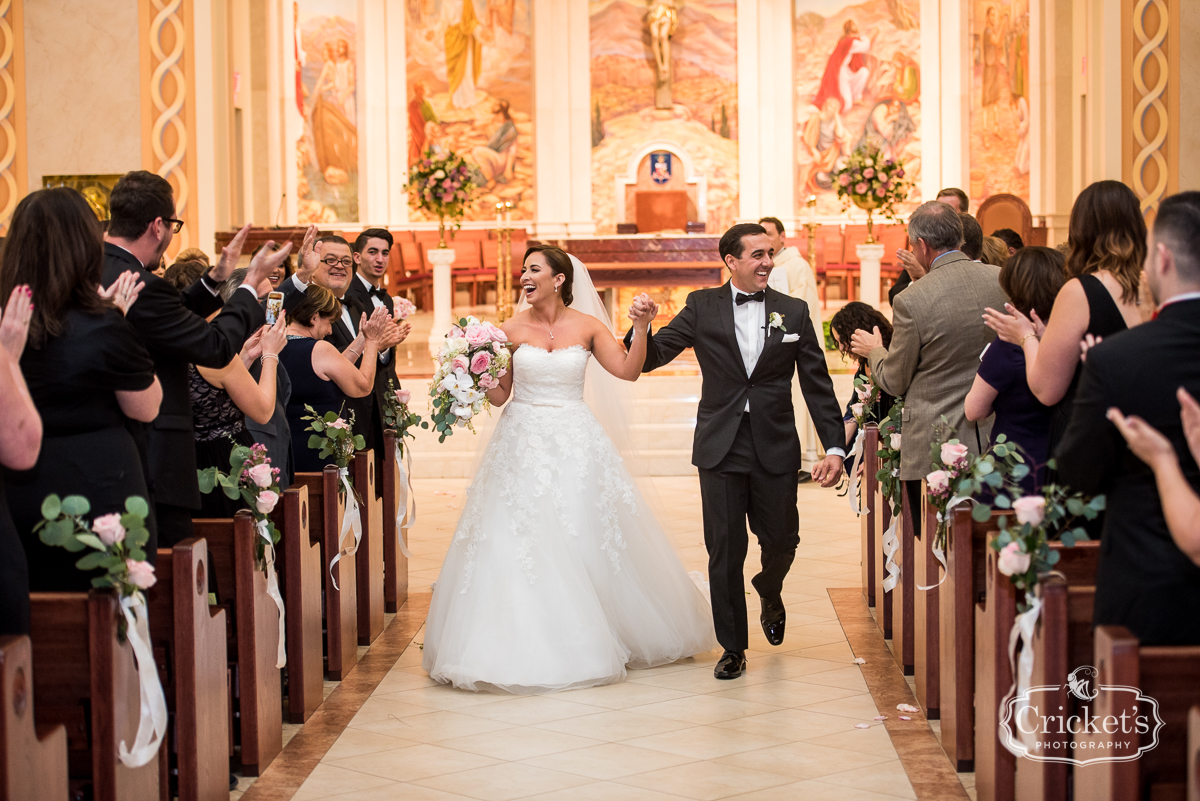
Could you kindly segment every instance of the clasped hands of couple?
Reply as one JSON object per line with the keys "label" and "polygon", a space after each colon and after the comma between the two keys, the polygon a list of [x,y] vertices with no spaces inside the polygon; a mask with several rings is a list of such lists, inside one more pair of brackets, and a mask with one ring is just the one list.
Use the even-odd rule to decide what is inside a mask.
{"label": "clasped hands of couple", "polygon": [[[819,462],[814,465],[811,471],[812,480],[823,487],[830,487],[837,483],[841,476],[843,467],[843,458],[836,455],[827,455]],[[644,327],[647,332],[650,324],[658,314],[658,305],[643,292],[634,297],[628,312],[628,318],[634,322],[635,331]]]}

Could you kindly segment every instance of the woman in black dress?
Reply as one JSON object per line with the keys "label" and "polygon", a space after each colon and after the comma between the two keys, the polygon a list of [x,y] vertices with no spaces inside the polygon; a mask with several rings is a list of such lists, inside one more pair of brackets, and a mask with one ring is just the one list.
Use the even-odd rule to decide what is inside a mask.
{"label": "woman in black dress", "polygon": [[81,494],[90,500],[92,517],[123,511],[127,496],[149,497],[136,444],[126,428],[126,417],[148,423],[156,417],[162,393],[147,351],[118,308],[127,309],[136,293],[125,276],[108,290],[100,290],[103,255],[100,225],[82,196],[70,188],[38,190],[24,198],[15,211],[0,263],[0,293],[6,294],[20,283],[32,289],[33,310],[27,346],[19,363],[44,426],[42,450],[32,470],[5,472],[11,514],[29,561],[29,588],[34,591],[87,591],[92,576],[74,568],[79,555],[42,544],[33,528],[41,520],[40,507],[47,494]]}
{"label": "woman in black dress", "polygon": [[309,422],[302,419],[307,413],[305,406],[311,406],[319,416],[331,411],[344,415],[346,398],[362,398],[372,392],[378,355],[378,340],[388,320],[383,317],[364,321],[361,332],[366,339],[359,368],[324,338],[332,331],[333,322],[341,317],[341,304],[330,290],[310,283],[303,299],[287,316],[288,347],[280,354],[280,361],[291,379],[292,391],[287,407],[287,415],[292,437],[294,466],[297,472],[316,472],[322,470],[326,462],[318,458],[318,450],[308,448]]}
{"label": "woman in black dress", "polygon": [[[19,358],[24,348],[32,310],[30,304],[31,292],[27,286],[19,285],[12,290],[0,324],[0,407],[5,410],[5,424],[0,429],[0,466],[15,470],[25,470],[34,466],[41,446],[42,424],[19,367]],[[7,507],[3,477],[0,477],[0,574],[0,636],[28,634],[30,630],[30,616],[28,570],[25,552]]]}
{"label": "woman in black dress", "polygon": [[[1020,346],[1024,354],[1029,388],[1042,405],[1055,407],[1050,426],[1049,452],[1052,457],[1067,427],[1082,367],[1080,345],[1085,336],[1107,337],[1135,326],[1144,320],[1139,301],[1139,284],[1146,252],[1146,228],[1136,196],[1125,184],[1110,180],[1095,182],[1080,193],[1071,211],[1065,283],[1057,295],[1047,323],[1033,310],[1030,318],[1008,303],[1005,311],[985,310],[985,322],[1005,342]],[[1054,481],[1052,470],[1046,480]]]}
{"label": "woman in black dress", "polygon": [[[860,330],[870,333],[874,328],[878,328],[885,348],[890,346],[893,330],[892,325],[883,314],[868,304],[853,300],[838,310],[830,321],[830,333],[843,356],[854,359],[858,366],[854,378],[869,378],[870,372],[866,359],[851,352],[850,345],[854,332]],[[858,402],[858,398],[852,394],[844,413],[847,454],[857,434],[857,424],[851,407]],[[873,419],[878,423],[887,417],[895,402],[894,398],[880,390],[879,399],[871,411]],[[854,462],[848,459],[844,466],[847,473],[854,468]]]}
{"label": "woman in black dress", "polygon": [[[995,420],[991,430],[992,443],[1001,434],[1021,448],[1032,471],[1020,484],[1026,493],[1036,493],[1044,482],[1049,454],[1049,443],[1052,409],[1041,403],[1031,391],[1027,380],[1025,355],[1021,347],[997,338],[985,350],[973,385],[964,402],[965,417],[971,421],[983,420],[995,412]],[[1029,246],[1020,250],[1001,267],[1000,285],[1014,307],[1022,314],[1049,318],[1054,301],[1065,280],[1063,254],[1051,248]]]}

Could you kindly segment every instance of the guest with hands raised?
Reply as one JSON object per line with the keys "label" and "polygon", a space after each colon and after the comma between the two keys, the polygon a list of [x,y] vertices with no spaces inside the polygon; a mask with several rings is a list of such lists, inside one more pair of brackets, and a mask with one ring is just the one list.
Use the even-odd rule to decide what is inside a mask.
{"label": "guest with hands raised", "polygon": [[111,284],[125,271],[133,271],[145,286],[126,316],[153,362],[153,370],[162,383],[163,397],[160,412],[147,424],[129,425],[139,449],[158,536],[146,545],[152,559],[155,547],[169,547],[192,535],[191,517],[202,503],[196,474],[193,420],[189,389],[189,372],[193,364],[219,371],[237,356],[248,336],[262,326],[265,316],[257,297],[269,290],[269,275],[291,249],[290,244],[274,252],[267,246],[253,258],[244,281],[226,302],[218,290],[235,268],[249,231],[248,225],[234,237],[210,272],[182,292],[151,272],[184,224],[177,219],[172,187],[165,179],[147,171],[134,171],[120,178],[110,197],[111,216],[104,246],[104,283]]}

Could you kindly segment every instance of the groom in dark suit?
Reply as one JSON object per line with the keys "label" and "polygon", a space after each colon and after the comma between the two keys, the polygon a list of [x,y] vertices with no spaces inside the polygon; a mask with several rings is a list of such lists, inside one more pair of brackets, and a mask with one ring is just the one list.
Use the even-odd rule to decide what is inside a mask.
{"label": "groom in dark suit", "polygon": [[[812,479],[829,488],[840,478],[844,453],[844,426],[821,344],[817,340],[806,303],[766,287],[773,266],[771,241],[762,225],[738,223],[721,236],[719,251],[732,279],[721,287],[691,292],[684,308],[666,327],[649,337],[644,373],[671,362],[684,348],[693,347],[703,375],[693,449],[693,463],[699,470],[706,546],[709,554],[709,579],[716,637],[725,650],[714,672],[717,679],[733,679],[745,672],[748,637],[743,568],[748,546],[747,522],[760,542],[763,570],[751,581],[760,596],[762,629],[771,645],[782,644],[786,617],[780,592],[798,546],[797,474],[801,467],[801,446],[796,429],[791,390],[792,376],[797,373],[804,397],[827,456],[812,468]],[[633,303],[639,311],[654,303],[641,295]]]}

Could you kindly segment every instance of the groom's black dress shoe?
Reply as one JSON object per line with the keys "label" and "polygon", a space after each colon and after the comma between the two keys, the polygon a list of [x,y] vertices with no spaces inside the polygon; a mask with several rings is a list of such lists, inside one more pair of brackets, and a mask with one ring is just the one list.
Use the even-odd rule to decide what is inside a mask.
{"label": "groom's black dress shoe", "polygon": [[785,608],[781,598],[768,599],[760,595],[761,610],[760,621],[766,638],[771,645],[776,646],[781,645],[784,639],[786,616]]}
{"label": "groom's black dress shoe", "polygon": [[716,666],[714,673],[715,678],[722,680],[728,680],[738,678],[745,672],[746,666],[746,660],[744,654],[732,651],[726,650]]}

